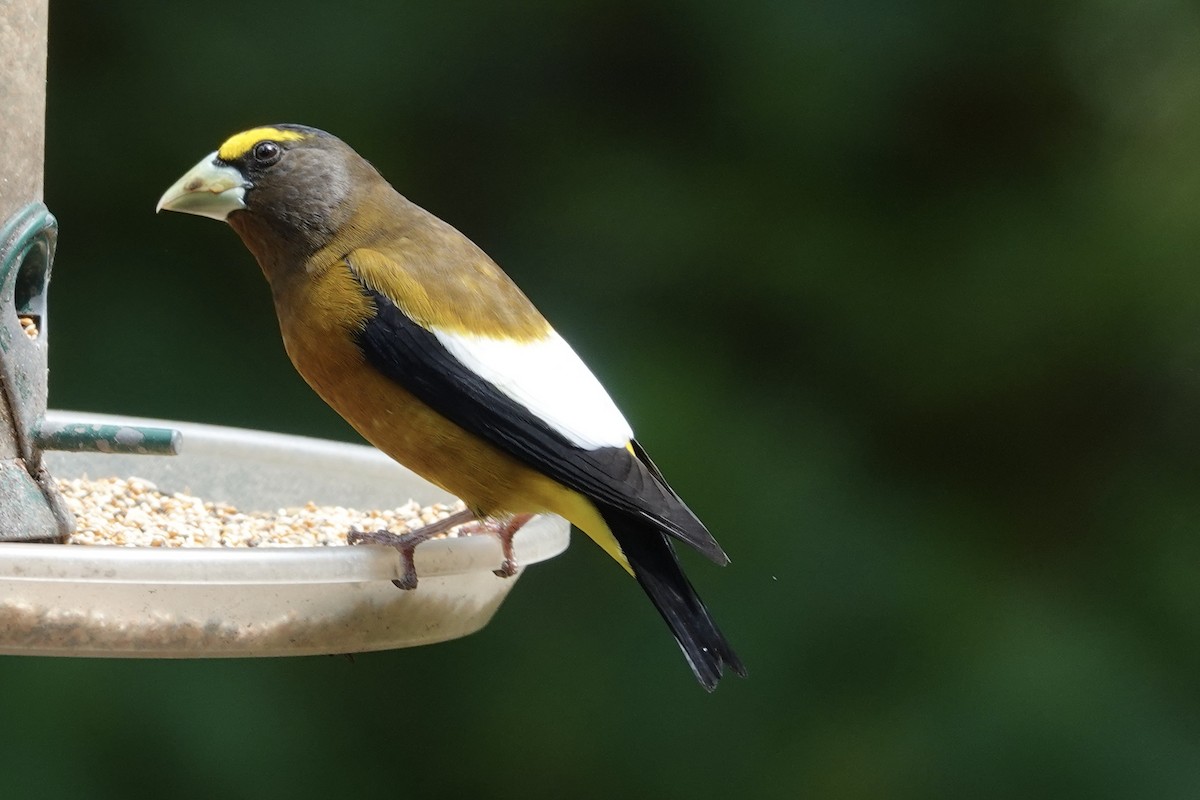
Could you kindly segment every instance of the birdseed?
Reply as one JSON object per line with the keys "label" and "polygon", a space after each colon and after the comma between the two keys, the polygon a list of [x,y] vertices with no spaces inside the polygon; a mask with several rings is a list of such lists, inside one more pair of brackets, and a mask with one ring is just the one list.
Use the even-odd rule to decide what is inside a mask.
{"label": "birdseed", "polygon": [[[229,504],[205,500],[186,493],[164,493],[148,480],[136,478],[58,479],[57,485],[76,521],[76,529],[67,544],[137,547],[248,547],[347,546],[347,534],[352,530],[367,532],[383,529],[399,535],[449,516],[465,507],[461,502],[451,505],[439,503],[423,507],[413,500],[393,509],[364,511],[335,506],[319,506],[311,502],[299,507],[284,508],[271,512],[244,512]],[[460,528],[453,528],[445,536],[456,536]]]}

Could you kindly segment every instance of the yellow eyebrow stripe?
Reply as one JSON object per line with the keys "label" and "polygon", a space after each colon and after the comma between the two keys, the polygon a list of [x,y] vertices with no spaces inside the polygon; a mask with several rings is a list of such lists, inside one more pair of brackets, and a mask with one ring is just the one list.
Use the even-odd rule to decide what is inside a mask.
{"label": "yellow eyebrow stripe", "polygon": [[256,144],[264,140],[271,140],[277,142],[300,140],[309,137],[309,133],[281,129],[270,127],[260,127],[244,131],[232,136],[223,143],[218,151],[218,157],[224,161],[236,160],[244,155]]}

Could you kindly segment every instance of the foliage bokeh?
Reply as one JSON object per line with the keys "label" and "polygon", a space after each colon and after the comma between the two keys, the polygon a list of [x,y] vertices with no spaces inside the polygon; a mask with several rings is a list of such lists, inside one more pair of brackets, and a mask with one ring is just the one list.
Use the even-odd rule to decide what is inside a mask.
{"label": "foliage bokeh", "polygon": [[0,661],[9,738],[0,759],[12,796],[248,796],[603,797],[631,791],[650,797],[1196,797],[1200,600],[1200,298],[1200,159],[1200,13],[1187,2],[1116,3],[630,2],[241,4],[59,3],[51,6],[46,199],[62,225],[52,288],[52,405],[354,439],[354,433],[308,391],[284,358],[263,278],[230,230],[181,215],[152,216],[158,193],[228,134],[257,123],[294,121],[329,129],[350,142],[408,196],[464,230],[514,276],[608,385],[662,468],[729,550],[734,564],[722,571],[685,555],[690,573],[752,672],[705,696],[637,588],[579,537],[566,556],[530,570],[487,630],[456,643],[374,655],[259,661],[136,662],[10,658]]}

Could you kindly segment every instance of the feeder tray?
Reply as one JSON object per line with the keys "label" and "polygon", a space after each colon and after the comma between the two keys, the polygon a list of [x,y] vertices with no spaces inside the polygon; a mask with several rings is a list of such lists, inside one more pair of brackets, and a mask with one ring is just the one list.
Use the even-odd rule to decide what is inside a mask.
{"label": "feeder tray", "polygon": [[[468,634],[485,626],[520,575],[502,579],[492,573],[502,559],[499,543],[488,535],[429,540],[415,550],[418,589],[402,592],[390,583],[402,573],[398,553],[391,547],[143,548],[41,544],[0,545],[0,654],[136,657],[211,657],[296,655],[369,651],[439,642]],[[391,507],[410,497],[425,505],[454,499],[372,448],[308,438],[213,426],[50,411],[46,421],[56,427],[67,422],[110,429],[158,426],[179,429],[187,446],[179,456],[55,452],[44,456],[48,469],[59,477],[137,476],[152,481],[164,492],[182,491],[250,510],[273,510],[312,502],[370,508]],[[516,559],[522,567],[560,554],[568,546],[568,525],[558,517],[542,516],[523,526],[514,539]]]}

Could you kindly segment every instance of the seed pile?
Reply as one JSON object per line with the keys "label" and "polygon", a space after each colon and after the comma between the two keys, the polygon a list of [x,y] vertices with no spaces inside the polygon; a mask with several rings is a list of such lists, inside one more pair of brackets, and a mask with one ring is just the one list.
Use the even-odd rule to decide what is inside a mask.
{"label": "seed pile", "polygon": [[189,494],[160,492],[152,482],[137,478],[108,478],[93,480],[85,479],[58,480],[58,487],[76,520],[76,530],[69,540],[70,544],[158,547],[214,547],[329,546],[347,545],[347,532],[384,530],[399,534],[443,518],[465,507],[460,503],[454,505],[438,504],[422,507],[412,500],[394,509],[362,511],[335,506],[319,506],[311,502],[301,507],[280,509],[274,512],[243,512],[229,504],[207,501]]}
{"label": "seed pile", "polygon": [[35,318],[25,315],[21,315],[18,319],[23,331],[29,339],[38,339],[39,332]]}

